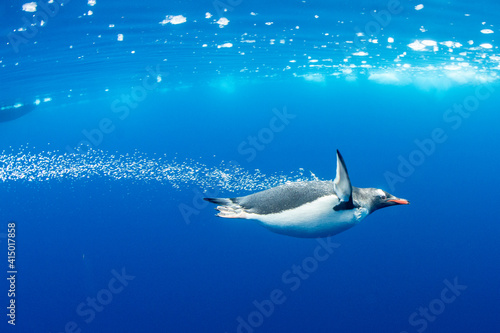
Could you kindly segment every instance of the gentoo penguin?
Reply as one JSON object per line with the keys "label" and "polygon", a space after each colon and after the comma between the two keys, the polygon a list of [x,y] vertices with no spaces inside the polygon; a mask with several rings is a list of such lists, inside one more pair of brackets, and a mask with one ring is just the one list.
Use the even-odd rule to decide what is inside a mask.
{"label": "gentoo penguin", "polygon": [[225,218],[235,218],[255,220],[265,227],[274,232],[290,236],[308,238],[325,237],[337,234],[354,226],[374,211],[389,206],[410,204],[407,200],[396,197],[380,189],[370,188],[360,188],[352,186],[349,177],[343,158],[337,149],[337,168],[335,181],[314,181],[292,182],[246,196],[231,198],[204,198],[204,200],[217,204],[218,216]]}

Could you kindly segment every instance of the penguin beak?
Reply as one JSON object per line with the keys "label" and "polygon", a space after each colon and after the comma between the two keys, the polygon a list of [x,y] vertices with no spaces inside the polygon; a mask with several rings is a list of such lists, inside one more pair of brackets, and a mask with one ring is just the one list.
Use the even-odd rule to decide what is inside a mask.
{"label": "penguin beak", "polygon": [[396,199],[387,200],[387,202],[392,202],[396,204],[407,205],[409,204],[409,201],[405,199],[398,198]]}

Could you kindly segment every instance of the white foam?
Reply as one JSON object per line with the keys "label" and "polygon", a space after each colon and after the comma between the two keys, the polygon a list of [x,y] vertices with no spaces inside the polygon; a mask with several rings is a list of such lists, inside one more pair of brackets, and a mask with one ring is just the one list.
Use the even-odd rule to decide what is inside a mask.
{"label": "white foam", "polygon": [[402,83],[400,79],[396,73],[392,72],[387,72],[385,73],[373,73],[369,75],[368,79],[379,83],[386,84],[400,84]]}
{"label": "white foam", "polygon": [[481,30],[481,33],[486,34],[493,34],[494,32],[493,30],[489,29],[485,29]]}
{"label": "white foam", "polygon": [[445,42],[441,42],[438,44],[444,45],[450,48],[455,48],[453,47],[457,48],[462,46],[462,44],[456,42],[450,41],[443,41]]}
{"label": "white foam", "polygon": [[219,27],[223,28],[223,27],[228,25],[230,21],[227,18],[223,17],[222,17],[215,23],[219,24]]}
{"label": "white foam", "polygon": [[480,44],[480,47],[487,49],[491,49],[493,48],[492,44],[488,43],[482,43],[484,44]]}
{"label": "white foam", "polygon": [[173,25],[185,23],[187,20],[187,18],[182,15],[167,15],[165,19],[162,21],[158,23],[162,24],[160,25],[173,24]]}
{"label": "white foam", "polygon": [[22,5],[22,10],[28,12],[35,12],[37,9],[37,3],[35,2],[29,2],[31,3],[26,3]]}
{"label": "white foam", "polygon": [[415,6],[415,10],[419,11],[420,10],[424,8],[424,5],[422,4],[417,5]]}
{"label": "white foam", "polygon": [[416,51],[421,51],[426,49],[426,46],[422,43],[419,41],[417,40],[412,43],[408,44],[407,46]]}
{"label": "white foam", "polygon": [[307,81],[318,82],[324,82],[325,80],[325,76],[321,74],[317,74],[317,73],[315,74],[308,74],[304,75],[304,79]]}
{"label": "white foam", "polygon": [[421,43],[426,46],[436,46],[437,44],[437,42],[433,40],[423,40]]}

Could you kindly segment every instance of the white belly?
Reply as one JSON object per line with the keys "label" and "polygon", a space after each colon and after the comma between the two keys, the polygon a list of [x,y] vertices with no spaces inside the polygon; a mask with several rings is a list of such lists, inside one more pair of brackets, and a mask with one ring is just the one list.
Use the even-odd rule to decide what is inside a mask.
{"label": "white belly", "polygon": [[274,232],[297,237],[324,237],[334,235],[350,228],[359,223],[362,219],[368,215],[368,210],[364,208],[356,208],[351,210],[341,211],[336,211],[332,208],[339,204],[338,196],[332,195],[320,198],[314,201],[293,209],[274,214],[261,215],[257,214],[247,213],[245,218],[257,220],[264,226]]}

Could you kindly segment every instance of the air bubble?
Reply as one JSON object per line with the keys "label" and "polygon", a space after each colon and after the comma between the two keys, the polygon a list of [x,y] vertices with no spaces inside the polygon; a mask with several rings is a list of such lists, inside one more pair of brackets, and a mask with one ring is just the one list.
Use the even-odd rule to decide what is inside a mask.
{"label": "air bubble", "polygon": [[259,191],[292,181],[302,181],[313,180],[314,176],[305,176],[302,169],[288,174],[276,173],[268,176],[257,169],[252,171],[246,170],[234,161],[222,161],[219,165],[209,166],[201,160],[187,159],[181,162],[177,158],[169,159],[165,156],[161,157],[151,157],[146,154],[138,152],[123,155],[107,153],[99,150],[90,150],[85,153],[63,153],[56,151],[46,151],[37,153],[26,152],[27,148],[22,147],[17,152],[7,153],[3,151],[0,155],[0,182],[24,182],[41,183],[56,180],[67,180],[74,181],[103,178],[111,180],[132,180],[136,182],[148,183],[153,182],[171,186],[176,189],[192,186],[205,190],[215,189],[234,192],[251,191]]}

